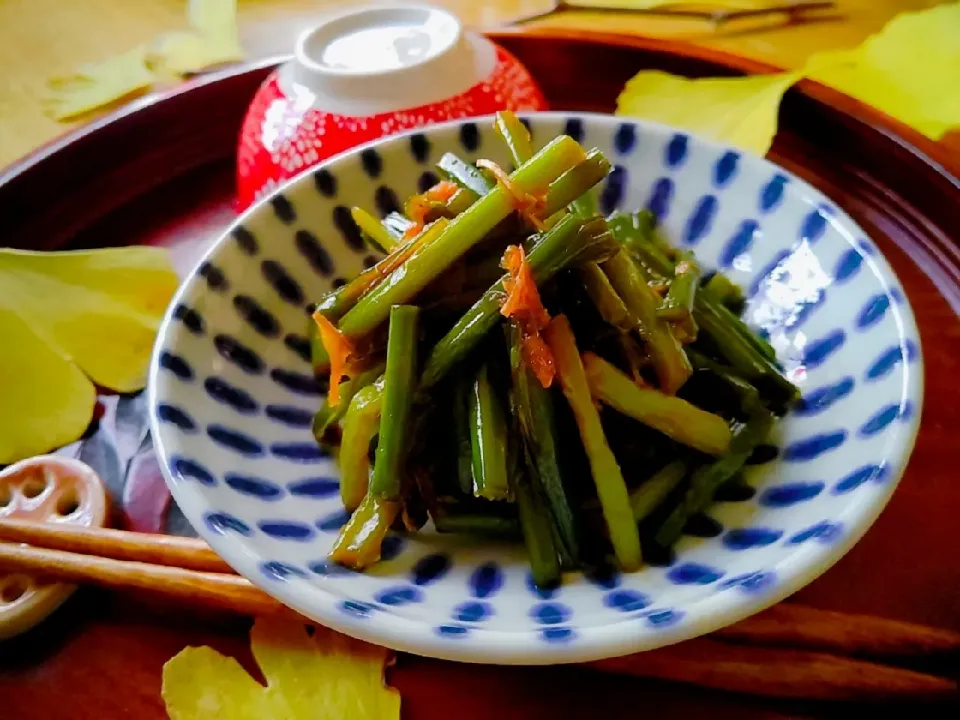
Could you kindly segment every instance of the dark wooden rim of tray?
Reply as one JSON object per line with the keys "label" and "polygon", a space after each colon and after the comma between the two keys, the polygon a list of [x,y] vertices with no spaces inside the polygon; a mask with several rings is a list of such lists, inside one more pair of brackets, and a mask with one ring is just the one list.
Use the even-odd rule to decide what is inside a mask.
{"label": "dark wooden rim of tray", "polygon": [[[801,602],[848,611],[882,614],[932,625],[957,623],[942,553],[950,551],[959,497],[955,491],[956,435],[960,425],[960,388],[956,383],[957,358],[960,354],[960,252],[953,239],[960,237],[960,183],[956,176],[960,158],[885,115],[815,83],[801,81],[783,98],[778,135],[769,157],[814,185],[847,211],[880,246],[905,288],[919,325],[924,355],[925,395],[922,426],[909,465],[892,501],[874,526],[843,561],[842,581],[830,572],[797,594]],[[204,75],[172,91],[148,97],[53,142],[0,174],[0,207],[3,213],[2,245],[38,249],[154,242],[172,246],[175,258],[187,259],[229,222],[236,140],[246,108],[260,83],[282,58]],[[490,34],[531,69],[555,109],[610,111],[625,81],[641,68],[658,69],[689,76],[732,75],[776,70],[768,65],[685,44],[606,34],[559,31],[510,31]]]}

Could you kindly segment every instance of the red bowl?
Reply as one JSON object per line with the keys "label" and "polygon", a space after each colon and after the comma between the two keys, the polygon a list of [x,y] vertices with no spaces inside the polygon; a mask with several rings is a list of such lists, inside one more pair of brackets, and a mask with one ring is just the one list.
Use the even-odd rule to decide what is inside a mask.
{"label": "red bowl", "polygon": [[[237,209],[241,211],[279,185],[325,159],[360,144],[404,130],[453,119],[490,114],[499,110],[534,111],[547,109],[545,98],[527,69],[509,52],[478,35],[463,32],[457,20],[444,11],[420,6],[401,8],[372,8],[353,12],[318,25],[301,36],[293,59],[270,75],[256,93],[242,125],[237,158]],[[406,52],[418,57],[396,57]]]}

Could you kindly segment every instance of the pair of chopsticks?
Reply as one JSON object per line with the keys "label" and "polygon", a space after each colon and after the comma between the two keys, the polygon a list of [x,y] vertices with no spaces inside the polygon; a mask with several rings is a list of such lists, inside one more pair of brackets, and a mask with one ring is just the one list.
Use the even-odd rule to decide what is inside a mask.
{"label": "pair of chopsticks", "polygon": [[251,615],[261,615],[287,610],[283,605],[238,575],[201,539],[130,532],[103,528],[91,528],[8,519],[0,521],[0,570],[19,571],[32,576],[73,583],[84,583],[121,591],[143,591],[211,608]]}
{"label": "pair of chopsticks", "polygon": [[[959,696],[956,679],[910,668],[939,665],[955,673],[960,665],[960,634],[891,620],[826,611],[783,602],[771,609],[707,636],[648,652],[591,663],[592,667],[618,673],[692,683],[708,687],[771,697],[831,700],[954,700]],[[61,581],[92,584],[111,589],[143,591],[194,604],[252,616],[291,611],[235,573],[202,540],[14,520],[0,520],[0,569]]]}

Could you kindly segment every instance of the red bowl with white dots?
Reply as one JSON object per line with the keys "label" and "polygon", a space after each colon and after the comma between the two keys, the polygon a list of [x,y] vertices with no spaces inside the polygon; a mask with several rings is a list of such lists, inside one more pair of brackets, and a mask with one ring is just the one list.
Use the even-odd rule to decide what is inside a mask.
{"label": "red bowl with white dots", "polygon": [[292,59],[269,76],[256,93],[242,125],[237,161],[237,208],[241,211],[280,184],[321,161],[357,145],[396,132],[458,118],[490,114],[498,110],[531,111],[547,109],[545,98],[530,74],[513,55],[480,35],[464,31],[458,20],[445,11],[428,6],[400,5],[362,8],[327,20],[301,34]]}

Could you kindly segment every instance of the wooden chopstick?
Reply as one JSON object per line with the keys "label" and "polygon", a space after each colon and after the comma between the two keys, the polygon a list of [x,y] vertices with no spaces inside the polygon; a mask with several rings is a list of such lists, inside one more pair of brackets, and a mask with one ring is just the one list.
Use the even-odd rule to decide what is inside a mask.
{"label": "wooden chopstick", "polygon": [[[678,681],[772,697],[877,700],[894,698],[933,699],[956,695],[957,685],[953,680],[857,658],[892,661],[907,658],[960,658],[960,634],[891,620],[826,611],[783,602],[762,613],[706,637],[653,651],[591,664],[603,670]],[[0,542],[0,567],[56,580],[92,584],[116,590],[144,591],[189,603],[253,616],[292,611],[233,572],[202,572],[177,566],[184,557],[195,566],[227,568],[202,541],[109,530],[83,530],[70,527],[4,520],[0,522],[0,539],[21,542],[30,537],[32,544],[51,547],[33,547]],[[79,554],[68,550],[86,549],[102,555]],[[123,558],[102,557],[104,551]]]}
{"label": "wooden chopstick", "polygon": [[66,524],[33,522],[13,519],[0,520],[0,541],[27,543],[36,547],[43,547],[88,555],[217,573],[233,573],[232,569],[203,540],[176,536],[139,533],[103,528],[89,528]]}
{"label": "wooden chopstick", "polygon": [[286,610],[284,605],[236,574],[207,572],[79,554],[58,550],[0,543],[0,568],[22,572],[47,579],[75,583],[87,583],[110,589],[144,591],[209,607],[252,615],[269,614]]}
{"label": "wooden chopstick", "polygon": [[921,658],[932,663],[951,662],[960,665],[960,634],[953,631],[883,618],[824,610],[794,603],[782,602],[762,612],[713,633],[713,635],[726,640],[761,645],[825,651],[855,657],[894,661]]}
{"label": "wooden chopstick", "polygon": [[954,680],[886,665],[825,653],[781,648],[755,647],[724,642],[711,637],[702,637],[650,651],[596,662],[592,666],[608,672],[690,683],[710,688],[778,698],[829,700],[884,701],[892,700],[929,701],[957,699],[958,686]]}

